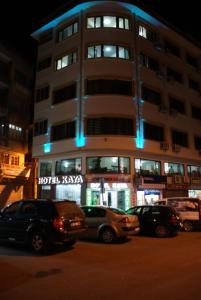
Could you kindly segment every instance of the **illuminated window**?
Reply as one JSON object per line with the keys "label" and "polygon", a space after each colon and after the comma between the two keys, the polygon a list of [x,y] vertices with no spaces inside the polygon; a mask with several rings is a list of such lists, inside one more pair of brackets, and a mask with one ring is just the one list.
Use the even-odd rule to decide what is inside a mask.
{"label": "illuminated window", "polygon": [[160,175],[161,173],[161,163],[157,161],[147,160],[139,159],[135,159],[135,172],[141,175]]}
{"label": "illuminated window", "polygon": [[138,32],[139,36],[140,36],[148,40],[152,41],[152,42],[156,40],[156,34],[154,32],[142,25],[139,26],[139,30]]}
{"label": "illuminated window", "polygon": [[68,159],[57,161],[56,164],[55,175],[60,175],[77,174],[81,174],[81,158],[74,158],[72,159]]}
{"label": "illuminated window", "polygon": [[11,165],[18,165],[19,167],[19,156],[11,156]]}
{"label": "illuminated window", "polygon": [[59,70],[68,66],[77,62],[77,53],[75,52],[73,52],[68,54],[64,56],[63,56],[56,60],[56,70]]}
{"label": "illuminated window", "polygon": [[129,174],[130,172],[130,159],[127,157],[88,157],[87,160],[87,173],[111,173],[116,174],[114,173],[121,174]]}
{"label": "illuminated window", "polygon": [[103,27],[117,27],[116,21],[116,17],[108,16],[103,16]]}
{"label": "illuminated window", "polygon": [[182,164],[167,162],[165,162],[164,165],[164,170],[165,174],[170,174],[170,175],[172,174],[184,176],[184,165]]}
{"label": "illuminated window", "polygon": [[145,27],[141,26],[139,26],[139,35],[145,38],[147,38],[147,29]]}
{"label": "illuminated window", "polygon": [[118,28],[122,29],[129,30],[129,20],[128,18],[113,16],[101,16],[96,17],[88,17],[87,20],[87,27],[88,29],[97,28]]}
{"label": "illuminated window", "polygon": [[88,52],[87,57],[90,58],[106,57],[111,58],[119,58],[129,60],[130,58],[129,54],[129,50],[128,48],[117,45],[96,45],[88,47]]}

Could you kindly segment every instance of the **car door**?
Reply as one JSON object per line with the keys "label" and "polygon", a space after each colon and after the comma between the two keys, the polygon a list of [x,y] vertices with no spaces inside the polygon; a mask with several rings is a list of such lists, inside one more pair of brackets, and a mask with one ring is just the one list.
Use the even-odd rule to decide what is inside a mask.
{"label": "car door", "polygon": [[98,229],[103,223],[104,225],[106,214],[106,210],[100,207],[86,207],[82,210],[84,210],[86,218],[86,222],[88,227],[87,234],[89,238],[96,238],[98,235]]}
{"label": "car door", "polygon": [[22,202],[15,202],[8,207],[4,209],[0,216],[0,238],[3,239],[16,240],[16,219],[21,203]]}
{"label": "car door", "polygon": [[150,206],[146,206],[142,208],[142,210],[140,218],[141,229],[145,232],[147,233],[151,233],[152,232],[155,225],[153,219],[152,212],[152,208]]}
{"label": "car door", "polygon": [[15,230],[16,240],[19,241],[25,241],[25,240],[29,226],[32,224],[37,217],[37,210],[35,204],[32,202],[27,201],[23,201],[21,205],[16,216],[15,221]]}

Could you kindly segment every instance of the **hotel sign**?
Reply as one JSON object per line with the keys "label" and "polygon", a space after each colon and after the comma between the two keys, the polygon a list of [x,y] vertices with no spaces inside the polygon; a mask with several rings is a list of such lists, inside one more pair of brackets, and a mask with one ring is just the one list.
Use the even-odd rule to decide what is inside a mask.
{"label": "hotel sign", "polygon": [[38,184],[41,185],[65,184],[82,184],[84,180],[82,175],[64,175],[66,176],[62,176],[44,177],[39,177],[38,180]]}

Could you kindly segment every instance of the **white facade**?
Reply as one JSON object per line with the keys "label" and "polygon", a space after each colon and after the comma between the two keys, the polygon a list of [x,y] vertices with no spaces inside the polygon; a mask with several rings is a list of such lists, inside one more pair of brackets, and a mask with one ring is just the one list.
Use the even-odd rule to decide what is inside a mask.
{"label": "white facade", "polygon": [[[36,77],[36,98],[34,114],[36,132],[33,143],[33,154],[39,161],[39,177],[48,176],[59,176],[69,174],[68,166],[59,167],[59,161],[71,159],[81,159],[81,173],[85,178],[81,188],[65,188],[66,193],[57,185],[46,186],[40,185],[39,190],[42,196],[61,197],[74,199],[79,203],[91,203],[111,205],[125,209],[135,203],[153,202],[164,195],[188,194],[188,190],[201,190],[201,118],[198,113],[201,108],[201,52],[200,48],[134,5],[115,1],[93,2],[94,1],[79,4],[71,8],[32,34],[35,39],[39,41],[38,56],[39,70]],[[91,158],[103,157],[96,170],[88,165]],[[49,163],[48,171],[41,174],[40,168],[41,162],[46,170],[45,163]],[[41,66],[48,57],[52,59],[46,68]],[[45,87],[49,89],[46,96],[38,96]],[[75,123],[63,127],[58,125],[70,122]],[[126,164],[129,157],[129,166],[121,168],[121,164]],[[154,167],[148,161],[155,161]],[[112,159],[103,161],[105,156]],[[114,161],[114,169],[110,161]],[[171,164],[174,170],[170,172]]]}

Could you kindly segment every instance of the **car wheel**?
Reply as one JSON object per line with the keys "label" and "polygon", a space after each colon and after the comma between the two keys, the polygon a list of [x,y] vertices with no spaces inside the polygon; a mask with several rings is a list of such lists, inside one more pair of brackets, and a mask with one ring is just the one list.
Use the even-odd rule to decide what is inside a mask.
{"label": "car wheel", "polygon": [[112,243],[115,239],[115,237],[116,237],[114,232],[113,230],[109,228],[106,228],[102,230],[100,234],[100,237],[101,241],[108,244],[108,243]]}
{"label": "car wheel", "polygon": [[38,231],[37,232],[33,232],[30,239],[30,244],[32,249],[37,253],[43,252],[45,250],[46,246],[46,242],[42,233]]}
{"label": "car wheel", "polygon": [[169,235],[169,231],[166,227],[162,225],[158,225],[155,230],[155,235],[158,237],[165,237]]}
{"label": "car wheel", "polygon": [[194,228],[193,229],[193,224],[189,221],[184,221],[183,224],[183,230],[186,232],[192,232]]}

